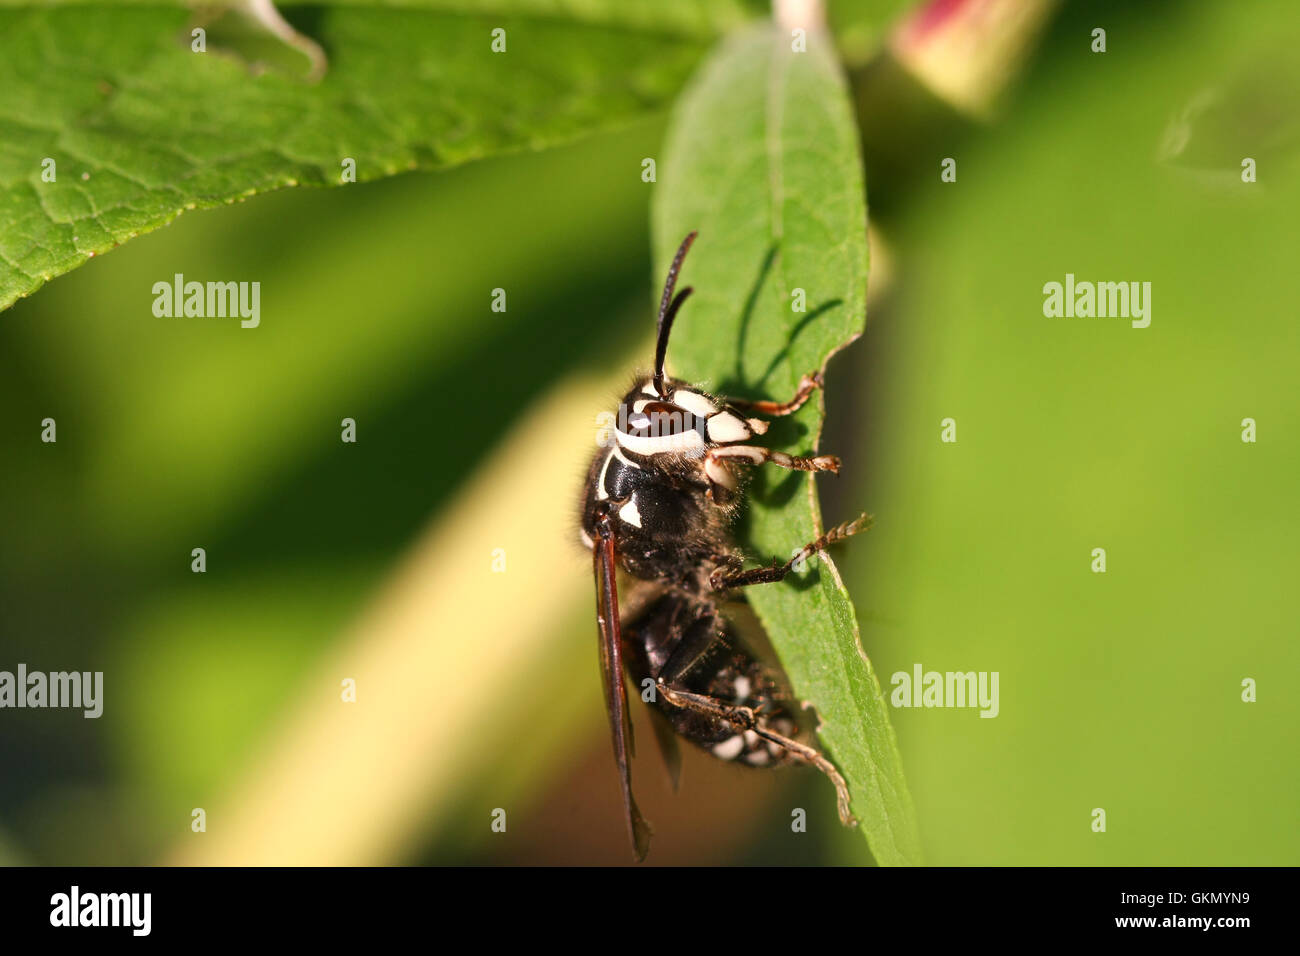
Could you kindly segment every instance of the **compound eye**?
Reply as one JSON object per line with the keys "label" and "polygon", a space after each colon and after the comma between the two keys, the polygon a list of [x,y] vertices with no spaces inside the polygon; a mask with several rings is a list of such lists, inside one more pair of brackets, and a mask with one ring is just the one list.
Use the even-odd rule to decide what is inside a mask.
{"label": "compound eye", "polygon": [[635,409],[628,419],[629,434],[638,437],[658,437],[679,435],[698,428],[697,419],[690,411],[672,403],[656,401],[648,401],[644,403],[638,402],[639,408]]}
{"label": "compound eye", "polygon": [[622,447],[638,455],[677,454],[697,456],[703,453],[706,442],[707,421],[674,404],[660,401],[638,400],[628,409],[620,411],[621,420],[616,431],[616,438]]}

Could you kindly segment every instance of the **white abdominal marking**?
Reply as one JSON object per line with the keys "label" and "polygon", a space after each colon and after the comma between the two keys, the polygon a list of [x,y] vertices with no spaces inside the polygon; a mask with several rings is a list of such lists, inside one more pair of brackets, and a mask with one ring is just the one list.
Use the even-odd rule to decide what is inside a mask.
{"label": "white abdominal marking", "polygon": [[726,740],[714,745],[711,752],[720,759],[729,760],[735,759],[744,750],[745,744],[744,739],[739,735],[734,735]]}

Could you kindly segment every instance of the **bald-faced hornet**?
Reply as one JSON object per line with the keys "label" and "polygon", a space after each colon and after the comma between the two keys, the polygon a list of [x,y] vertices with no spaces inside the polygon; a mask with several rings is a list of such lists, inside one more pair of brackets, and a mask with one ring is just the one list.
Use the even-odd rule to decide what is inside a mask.
{"label": "bald-faced hornet", "polygon": [[[674,319],[691,288],[674,293],[678,273],[696,234],[692,232],[681,244],[671,265],[659,306],[654,370],[638,379],[621,402],[612,434],[591,463],[581,510],[581,539],[593,556],[602,677],[628,826],[637,861],[647,853],[650,831],[633,798],[630,773],[631,725],[623,674],[652,695],[652,720],[675,786],[680,758],[675,744],[678,735],[720,758],[756,767],[803,762],[817,767],[834,782],[841,822],[853,826],[847,786],[835,767],[814,748],[799,741],[796,716],[782,672],[761,662],[744,644],[722,609],[727,601],[742,601],[738,588],[779,581],[810,556],[869,526],[867,515],[833,528],[781,563],[747,569],[729,531],[743,494],[743,467],[770,463],[786,469],[838,472],[839,460],[833,456],[794,457],[751,442],[769,429],[762,417],[787,416],[801,407],[821,383],[820,371],[805,375],[796,394],[787,402],[725,400],[664,374],[667,345]],[[621,619],[616,574],[618,567],[639,582]]]}

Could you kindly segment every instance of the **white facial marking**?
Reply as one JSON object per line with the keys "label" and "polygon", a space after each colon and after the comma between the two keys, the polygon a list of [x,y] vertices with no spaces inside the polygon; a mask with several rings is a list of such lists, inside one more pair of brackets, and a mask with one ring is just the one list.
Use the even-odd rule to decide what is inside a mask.
{"label": "white facial marking", "polygon": [[744,676],[740,676],[735,679],[734,685],[735,691],[735,700],[742,701],[749,697],[752,687],[750,679]]}
{"label": "white facial marking", "polygon": [[638,400],[633,403],[632,410],[633,414],[642,412],[649,403],[649,400]]}
{"label": "white facial marking", "polygon": [[619,510],[618,517],[626,523],[639,528],[642,527],[640,514],[636,502],[634,494]]}
{"label": "white facial marking", "polygon": [[757,746],[761,738],[759,736],[754,730],[745,730],[743,735],[745,744],[747,748],[753,748]]}
{"label": "white facial marking", "polygon": [[747,753],[746,762],[753,766],[764,766],[768,764],[770,756],[767,750],[758,750]]}
{"label": "white facial marking", "polygon": [[658,397],[658,393],[654,386],[654,380],[652,379],[643,385],[641,391],[645,394]]}
{"label": "white facial marking", "polygon": [[583,529],[579,529],[580,538],[585,547],[589,549],[593,547],[593,541],[587,532]]}
{"label": "white facial marking", "polygon": [[673,403],[699,417],[706,418],[714,414],[718,411],[717,407],[701,394],[687,389],[677,389],[670,398]]}
{"label": "white facial marking", "polygon": [[735,759],[744,749],[744,741],[741,736],[735,735],[722,742],[717,744],[712,747],[712,753],[720,759],[729,760]]}
{"label": "white facial marking", "polygon": [[619,444],[633,453],[648,456],[664,453],[678,453],[697,458],[704,450],[704,440],[698,431],[690,429],[680,433],[656,436],[634,436],[616,430],[615,435]]}
{"label": "white facial marking", "polygon": [[752,433],[744,421],[729,412],[721,412],[708,419],[708,433],[711,440],[717,442],[731,442],[745,440],[751,437]]}
{"label": "white facial marking", "polygon": [[633,468],[640,469],[641,465],[623,455],[616,445],[612,450],[613,456],[618,458],[621,463]]}

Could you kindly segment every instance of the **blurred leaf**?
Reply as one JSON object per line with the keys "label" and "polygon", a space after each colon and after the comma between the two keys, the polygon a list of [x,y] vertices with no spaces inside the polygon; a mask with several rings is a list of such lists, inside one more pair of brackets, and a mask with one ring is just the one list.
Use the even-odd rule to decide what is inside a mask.
{"label": "blurred leaf", "polygon": [[[324,49],[329,61],[323,80],[313,84],[291,69],[267,69],[265,43],[255,46],[258,60],[221,46],[213,34],[206,53],[191,52],[190,11],[123,3],[0,9],[0,256],[0,309],[97,254],[168,222],[187,209],[209,207],[285,186],[339,184],[345,158],[353,159],[358,182],[413,169],[436,169],[509,150],[544,147],[659,107],[676,91],[703,49],[697,35],[740,16],[733,0],[690,14],[683,3],[673,3],[661,21],[612,12],[623,7],[595,1],[567,4],[519,0],[489,4],[482,15],[464,12],[470,5],[444,3],[400,9],[326,4],[299,12],[303,31]],[[507,52],[493,53],[491,31],[505,28]],[[55,182],[43,181],[46,159],[55,161]]]}
{"label": "blurred leaf", "polygon": [[[343,7],[378,10],[399,8],[437,13],[491,17],[511,16],[640,29],[706,38],[716,34],[746,17],[762,13],[771,5],[765,0],[280,0],[274,5],[292,20],[295,10],[306,7]],[[255,0],[212,0],[202,3],[191,0],[103,0],[104,4],[119,7],[172,7],[218,9],[223,8],[237,9],[251,5]],[[0,7],[65,6],[79,7],[87,5],[85,0],[0,0]],[[897,0],[843,0],[849,7],[859,7],[864,3],[901,2]]]}
{"label": "blurred leaf", "polygon": [[[15,306],[0,334],[0,398],[10,402],[20,370],[40,376],[25,394],[34,418],[0,422],[0,441],[49,413],[58,419],[64,461],[37,452],[12,456],[13,482],[0,489],[0,503],[48,500],[39,491],[51,481],[69,481],[87,516],[75,525],[133,567],[195,541],[227,551],[224,567],[239,554],[387,553],[460,482],[532,395],[583,359],[590,319],[573,301],[603,313],[644,298],[645,270],[635,265],[647,245],[648,186],[639,177],[639,158],[654,154],[662,138],[661,120],[642,120],[555,149],[492,158],[432,176],[408,176],[328,192],[292,190],[176,222],[164,233],[147,236]],[[200,260],[210,275],[261,280],[263,321],[254,331],[217,320],[159,319],[150,312],[150,285]],[[43,541],[64,507],[52,504],[52,513],[17,505],[10,530]],[[375,474],[387,474],[384,497],[362,510],[338,509],[337,500],[365,494]],[[366,454],[353,457],[338,439],[343,416],[356,418]],[[480,385],[485,367],[493,369],[494,385],[468,404],[461,398]],[[508,312],[491,311],[491,289],[508,289]],[[29,569],[32,551],[15,549]]]}
{"label": "blurred leaf", "polygon": [[[1300,116],[1300,20],[1279,15],[1265,29],[1231,5],[1189,4],[1152,9],[1133,4],[1105,19],[1112,49],[1098,56],[1082,41],[1099,20],[1088,4],[1067,6],[1012,115],[960,153],[960,186],[929,175],[893,238],[904,270],[895,313],[872,330],[880,354],[863,407],[875,468],[853,478],[883,519],[869,549],[852,549],[845,576],[875,589],[862,629],[883,675],[913,669],[999,672],[1003,694],[997,719],[981,719],[973,709],[899,709],[893,713],[926,832],[928,859],[940,865],[1262,866],[1300,861],[1300,832],[1294,824],[1300,765],[1293,757],[1300,701],[1289,689],[1247,705],[1241,698],[1243,678],[1272,682],[1300,672],[1300,647],[1294,639],[1300,473],[1296,237],[1298,141],[1286,135],[1287,118]],[[1136,330],[1125,318],[1048,318],[1042,286],[1069,273],[1081,281],[1149,281],[1150,327]],[[1110,830],[1102,837],[1089,827],[1092,807],[1106,808]],[[1242,182],[1242,157],[1258,159],[1259,182]],[[1242,419],[1259,422],[1259,443],[1242,442]],[[958,443],[940,442],[940,421],[956,420]],[[1107,573],[1091,572],[1095,547],[1107,550]],[[1171,125],[1187,150],[1167,150]]]}
{"label": "blurred leaf", "polygon": [[[657,153],[663,121],[649,118],[550,150],[497,157],[435,175],[397,177],[347,190],[287,191],[178,222],[18,303],[0,326],[0,404],[19,411],[0,430],[7,478],[21,464],[24,480],[0,483],[0,512],[8,517],[0,550],[0,604],[32,652],[8,651],[10,661],[58,652],[116,675],[113,720],[71,722],[104,735],[88,742],[60,734],[59,749],[36,748],[63,776],[103,774],[78,756],[94,746],[114,756],[108,766],[136,791],[128,810],[145,840],[133,844],[131,861],[151,859],[160,839],[186,830],[189,808],[231,786],[303,696],[321,693],[310,677],[366,599],[434,516],[450,514],[460,488],[482,488],[498,500],[521,501],[519,488],[491,489],[479,468],[511,426],[575,367],[589,367],[628,330],[640,337],[646,297],[649,187],[639,179],[639,158]],[[454,710],[441,729],[475,743],[475,759],[444,767],[435,789],[448,803],[420,800],[399,858],[418,854],[427,818],[436,855],[473,852],[478,793],[520,806],[546,792],[556,753],[603,726],[597,683],[549,695],[574,653],[555,649],[564,629],[546,609],[566,561],[564,592],[590,625],[590,564],[582,560],[567,508],[592,439],[585,424],[615,384],[601,383],[584,411],[563,413],[581,432],[572,450],[549,445],[547,470],[510,468],[527,478],[527,508],[548,522],[502,513],[515,530],[490,544],[510,549],[510,575],[498,575],[472,558],[482,539],[452,545],[444,552],[484,573],[491,591],[474,599],[457,572],[450,592],[463,609],[494,600],[528,612],[521,621],[422,630],[419,647],[450,654],[447,644],[520,672],[475,683],[460,662],[424,669],[419,701],[473,691],[475,708]],[[148,282],[201,257],[217,275],[258,275],[279,304],[253,335],[216,323],[158,320],[148,313]],[[23,441],[44,408],[59,419],[59,445]],[[21,761],[12,776],[38,804],[49,789]],[[580,664],[593,667],[587,631],[568,627]],[[189,573],[189,541],[208,547],[208,573]],[[53,852],[16,826],[24,850],[39,861]],[[357,418],[359,443],[339,443],[339,417]],[[509,312],[490,312],[490,290],[509,289]],[[514,534],[533,536],[540,562],[514,546]],[[378,731],[383,740],[407,741],[408,725]],[[525,638],[538,652],[526,657],[502,652]],[[592,337],[590,315],[603,315],[611,328]],[[486,535],[481,503],[467,520]],[[527,747],[518,747],[518,726],[528,726]],[[445,576],[433,566],[421,573],[430,582]],[[513,589],[546,588],[541,600]]]}
{"label": "blurred leaf", "polygon": [[[572,494],[576,463],[588,453],[596,430],[591,412],[610,389],[607,381],[569,380],[536,402],[438,519],[430,522],[353,624],[301,676],[283,704],[283,715],[243,774],[216,782],[202,765],[193,767],[210,784],[202,798],[224,822],[209,840],[193,841],[182,831],[174,847],[179,860],[206,865],[373,865],[404,861],[414,849],[410,834],[463,809],[466,785],[486,787],[493,802],[479,808],[479,820],[501,801],[520,767],[490,783],[487,754],[510,753],[544,697],[555,656],[555,626],[590,600],[590,582],[580,548],[563,544],[575,538],[570,512],[553,504]],[[258,612],[255,587],[244,590],[244,608],[223,614],[221,629],[251,637],[279,626]],[[578,702],[565,701],[541,719],[544,740],[523,737],[529,748],[553,741]],[[355,679],[356,705],[341,705],[338,688],[343,677]],[[598,717],[599,693],[592,682],[583,689],[589,712]],[[499,502],[512,501],[530,510],[527,523]],[[506,573],[493,571],[493,548],[509,559]],[[189,746],[174,734],[154,734],[162,745]],[[210,704],[229,695],[199,686]]]}
{"label": "blurred leaf", "polygon": [[[287,689],[296,688],[304,672],[330,649],[327,641],[367,600],[379,575],[363,562],[324,564],[225,576],[163,593],[126,619],[112,666],[120,690],[113,744],[139,790],[136,813],[151,842],[171,839],[186,801],[217,791],[254,756],[257,743],[286,707]],[[238,687],[239,706],[231,706],[230,689]]]}
{"label": "blurred leaf", "polygon": [[[868,258],[864,190],[857,136],[844,84],[824,38],[810,36],[807,53],[792,53],[790,36],[763,28],[740,33],[711,58],[682,99],[671,124],[653,220],[659,276],[663,274],[678,242],[692,228],[701,233],[686,266],[686,280],[697,290],[679,322],[669,357],[674,374],[707,384],[723,394],[789,397],[804,374],[824,367],[831,355],[859,335],[864,321]],[[884,865],[919,861],[919,842],[901,762],[876,679],[860,645],[853,607],[829,557],[798,581],[749,589],[748,596],[763,622],[800,698],[816,706],[821,736],[852,787],[855,812],[877,860]],[[757,474],[751,493],[749,538],[760,561],[786,554],[817,536],[821,522],[813,478],[766,469]],[[774,423],[770,438],[801,452],[815,447],[823,421],[820,395],[791,419]],[[806,312],[792,311],[794,290],[806,293]]]}
{"label": "blurred leaf", "polygon": [[860,66],[875,56],[882,45],[886,32],[910,9],[926,5],[916,0],[827,0],[827,16],[832,36],[844,62],[850,67]]}

